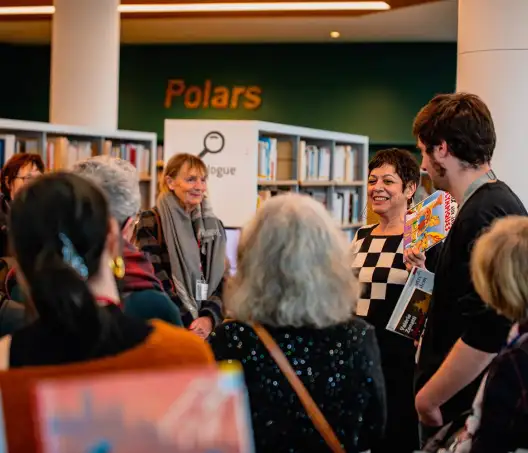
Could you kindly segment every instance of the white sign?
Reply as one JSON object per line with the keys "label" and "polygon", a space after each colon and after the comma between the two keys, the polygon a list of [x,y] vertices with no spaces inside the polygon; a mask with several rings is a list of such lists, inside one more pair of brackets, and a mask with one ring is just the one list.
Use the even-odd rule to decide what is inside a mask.
{"label": "white sign", "polygon": [[209,175],[208,182],[208,190],[214,212],[226,227],[242,227],[256,211],[257,199],[257,187],[256,183],[258,148],[258,131],[255,125],[250,122],[223,120],[173,120],[167,119],[165,123],[164,138],[164,158],[165,164],[174,155],[180,153],[188,153],[200,156],[208,168]]}

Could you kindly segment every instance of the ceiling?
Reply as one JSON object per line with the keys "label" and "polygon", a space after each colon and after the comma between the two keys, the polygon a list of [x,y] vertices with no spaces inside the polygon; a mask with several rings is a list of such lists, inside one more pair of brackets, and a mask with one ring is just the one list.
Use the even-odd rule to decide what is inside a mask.
{"label": "ceiling", "polygon": [[[269,42],[356,42],[360,41],[379,42],[455,42],[457,35],[457,0],[387,0],[394,7],[388,11],[359,15],[342,14],[337,16],[319,15],[265,17],[261,15],[238,17],[223,15],[219,17],[139,17],[130,16],[122,18],[121,31],[121,41],[128,44],[147,43],[246,43]],[[51,17],[9,18],[0,18],[0,42],[17,43],[49,43],[51,36]],[[330,31],[338,31],[341,37],[336,40],[330,38]],[[28,0],[27,4],[45,4],[46,0]],[[395,4],[399,2],[399,6],[420,2],[427,2],[417,5],[394,8]],[[0,0],[0,5],[5,4],[6,0]]]}

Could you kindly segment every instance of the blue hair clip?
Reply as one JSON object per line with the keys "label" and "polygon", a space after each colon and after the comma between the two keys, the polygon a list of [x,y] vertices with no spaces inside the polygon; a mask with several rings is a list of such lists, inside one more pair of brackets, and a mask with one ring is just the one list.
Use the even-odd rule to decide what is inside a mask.
{"label": "blue hair clip", "polygon": [[59,233],[59,237],[63,245],[62,250],[62,254],[63,260],[75,270],[80,276],[84,280],[88,278],[88,269],[81,256],[77,253],[73,244],[69,238],[63,233]]}

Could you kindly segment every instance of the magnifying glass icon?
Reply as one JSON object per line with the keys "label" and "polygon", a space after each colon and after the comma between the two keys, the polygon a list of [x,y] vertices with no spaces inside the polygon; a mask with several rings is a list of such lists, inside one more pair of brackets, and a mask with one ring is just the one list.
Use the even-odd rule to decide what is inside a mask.
{"label": "magnifying glass icon", "polygon": [[216,131],[211,131],[205,135],[203,143],[203,151],[199,155],[200,158],[204,157],[207,153],[216,154],[222,151],[225,145],[225,138],[220,132]]}

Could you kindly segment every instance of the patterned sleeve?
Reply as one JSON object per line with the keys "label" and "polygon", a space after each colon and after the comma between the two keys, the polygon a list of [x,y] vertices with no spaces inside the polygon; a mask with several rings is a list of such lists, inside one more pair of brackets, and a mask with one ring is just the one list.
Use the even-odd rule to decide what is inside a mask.
{"label": "patterned sleeve", "polygon": [[170,267],[163,258],[164,250],[160,236],[161,227],[158,223],[157,217],[152,210],[148,210],[141,213],[136,229],[135,244],[147,257],[153,265],[156,277],[161,281],[164,290],[175,303],[180,307],[180,302],[178,297],[175,292],[170,276],[171,274]]}

